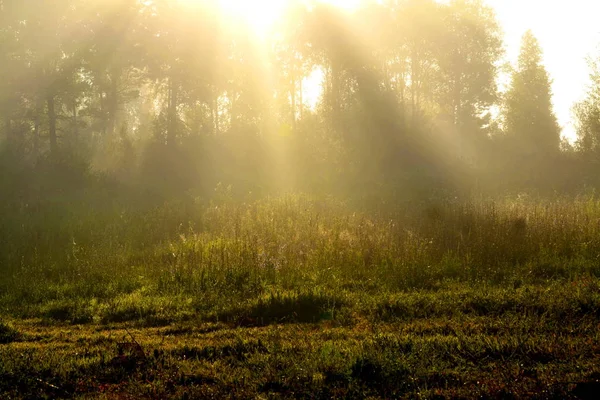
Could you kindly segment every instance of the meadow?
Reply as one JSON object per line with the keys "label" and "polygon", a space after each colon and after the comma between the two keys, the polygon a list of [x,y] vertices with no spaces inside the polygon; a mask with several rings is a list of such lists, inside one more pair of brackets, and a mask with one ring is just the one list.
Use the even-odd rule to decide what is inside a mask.
{"label": "meadow", "polygon": [[592,398],[600,387],[600,200],[592,195],[569,198],[539,199],[525,196],[491,200],[484,198],[410,202],[371,208],[327,198],[294,195],[239,201],[222,188],[210,203],[190,196],[158,205],[143,201],[125,206],[105,190],[103,195],[82,194],[79,200],[6,205],[2,209],[0,299],[0,397],[7,398],[549,398]]}
{"label": "meadow", "polygon": [[53,0],[0,0],[0,399],[521,399],[596,399],[600,389],[600,195],[600,59],[589,30],[598,28],[590,2],[511,2],[495,0]]}

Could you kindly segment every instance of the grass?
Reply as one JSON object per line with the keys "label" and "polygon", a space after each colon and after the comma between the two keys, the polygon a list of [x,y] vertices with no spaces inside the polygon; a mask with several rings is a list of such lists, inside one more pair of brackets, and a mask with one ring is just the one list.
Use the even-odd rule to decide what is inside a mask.
{"label": "grass", "polygon": [[6,323],[0,321],[0,344],[6,344],[11,343],[13,342],[19,338],[19,332],[16,330],[10,325]]}
{"label": "grass", "polygon": [[[266,395],[273,397],[425,397],[472,397],[486,396],[496,398],[536,396],[543,398],[568,398],[579,383],[595,381],[600,373],[597,360],[599,352],[597,322],[592,316],[560,324],[545,316],[521,316],[513,314],[500,317],[462,316],[450,320],[445,317],[386,323],[357,322],[351,326],[337,326],[333,324],[287,324],[250,328],[222,324],[194,322],[180,323],[172,327],[137,328],[120,325],[108,327],[89,325],[67,327],[41,324],[37,321],[20,321],[18,327],[28,333],[18,341],[0,349],[4,364],[0,369],[0,376],[7,377],[1,389],[10,396],[36,397],[43,394],[49,397],[100,397],[111,394],[128,394],[133,397],[156,398],[197,398],[230,396],[244,398]],[[121,349],[131,341],[130,333],[144,349],[145,357]]]}
{"label": "grass", "polygon": [[93,208],[85,205],[52,203],[52,218],[47,218],[48,206],[2,214],[5,236],[0,260],[4,273],[0,277],[0,345],[0,395],[10,398],[293,398],[397,398],[584,398],[600,386],[600,277],[600,202],[593,198],[449,202],[399,205],[392,210],[362,211],[332,199],[318,200],[303,196],[287,196],[243,203],[226,198],[208,205],[189,200],[151,208],[134,209],[112,204]]}

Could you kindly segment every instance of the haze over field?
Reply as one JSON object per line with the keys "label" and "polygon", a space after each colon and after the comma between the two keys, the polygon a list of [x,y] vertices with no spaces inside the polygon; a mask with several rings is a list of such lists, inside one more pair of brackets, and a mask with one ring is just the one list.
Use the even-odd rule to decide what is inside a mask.
{"label": "haze over field", "polygon": [[249,398],[391,398],[482,399],[530,398],[595,399],[600,391],[600,198],[600,52],[594,19],[599,15],[595,2],[480,0],[288,0],[0,0],[0,398],[156,398],[160,399]]}

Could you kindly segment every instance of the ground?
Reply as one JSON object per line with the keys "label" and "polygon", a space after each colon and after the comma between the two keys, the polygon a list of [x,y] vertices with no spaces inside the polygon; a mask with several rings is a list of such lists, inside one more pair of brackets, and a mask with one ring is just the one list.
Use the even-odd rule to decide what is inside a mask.
{"label": "ground", "polygon": [[[366,318],[357,313],[348,315],[341,321],[333,319],[305,323],[289,322],[263,324],[252,316],[233,322],[204,322],[192,319],[157,327],[148,326],[148,322],[76,325],[53,322],[47,319],[13,320],[9,324],[17,333],[5,344],[0,345],[0,393],[7,398],[349,398],[593,398],[600,386],[600,313],[582,308],[575,297],[571,309],[561,309],[563,290],[556,286],[543,289],[526,287],[515,289],[515,302],[503,300],[497,292],[486,297],[482,291],[424,292],[415,293],[380,304],[377,318]],[[420,309],[407,314],[405,305]],[[537,298],[539,304],[527,303]]]}
{"label": "ground", "polygon": [[140,399],[247,398],[494,398],[587,399],[600,391],[600,203],[594,199],[453,203],[398,209],[388,213],[357,211],[342,203],[294,196],[251,203],[189,204],[109,214],[68,210],[49,221],[46,213],[16,215],[0,257],[6,272],[0,276],[0,397],[9,399],[68,398]]}

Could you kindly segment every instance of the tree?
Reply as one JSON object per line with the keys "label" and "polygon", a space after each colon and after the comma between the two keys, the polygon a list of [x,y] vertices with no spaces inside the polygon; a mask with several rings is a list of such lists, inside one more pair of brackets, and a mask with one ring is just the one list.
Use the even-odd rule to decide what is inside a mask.
{"label": "tree", "polygon": [[504,110],[504,117],[505,131],[512,141],[515,148],[520,154],[537,159],[550,155],[558,153],[560,144],[560,128],[553,110],[551,98],[551,82],[548,74],[542,63],[542,52],[538,41],[529,30],[523,37],[522,44],[517,67],[513,72],[510,86],[505,96]]}
{"label": "tree", "polygon": [[586,98],[574,106],[574,110],[578,140],[577,141],[577,149],[583,153],[600,155],[600,59],[593,59],[589,58],[588,63],[590,70],[590,85],[588,89]]}
{"label": "tree", "polygon": [[289,122],[295,131],[297,126],[297,120],[302,118],[304,114],[303,93],[302,81],[310,72],[314,66],[310,56],[310,49],[308,45],[305,25],[307,21],[308,13],[305,5],[296,0],[289,2],[282,17],[275,26],[272,55],[274,72],[278,74],[278,80],[275,89],[282,121]]}
{"label": "tree", "polygon": [[437,98],[443,114],[447,115],[456,127],[464,131],[480,130],[485,123],[484,115],[497,100],[497,86],[495,81],[497,74],[497,64],[502,52],[502,40],[499,27],[492,9],[479,0],[453,0],[442,10],[446,29],[438,41],[441,47],[438,51],[439,67]]}
{"label": "tree", "polygon": [[380,46],[387,49],[388,60],[382,73],[387,86],[395,89],[400,101],[411,114],[411,128],[421,128],[426,120],[425,116],[431,117],[436,112],[437,106],[434,95],[436,83],[436,73],[439,69],[437,56],[441,47],[439,39],[443,37],[444,23],[442,16],[442,10],[447,6],[432,0],[402,0],[383,5],[389,15],[389,19],[378,18],[383,22],[382,27],[389,24],[384,37]]}
{"label": "tree", "polygon": [[158,0],[153,2],[148,14],[147,27],[150,31],[152,39],[148,45],[148,65],[149,75],[162,89],[163,116],[165,129],[163,129],[165,142],[174,145],[182,133],[181,108],[186,104],[215,102],[214,83],[219,81],[219,70],[221,66],[217,64],[220,51],[229,47],[222,40],[223,34],[218,10],[210,7],[210,2],[201,2],[193,3]]}
{"label": "tree", "polygon": [[18,32],[19,18],[18,7],[13,3],[4,4],[0,3],[2,6],[0,9],[0,64],[2,67],[0,69],[0,119],[3,123],[0,129],[9,140],[18,139],[15,134],[13,127],[13,122],[21,113],[20,107],[22,102],[22,95],[23,89],[20,84],[21,71],[25,68],[26,64],[21,56],[22,54],[19,42],[19,30]]}
{"label": "tree", "polygon": [[51,3],[41,3],[30,0],[23,1],[21,9],[19,39],[21,44],[19,57],[28,65],[21,73],[21,87],[27,97],[34,116],[36,141],[38,136],[40,114],[45,111],[50,152],[56,156],[59,146],[59,139],[63,139],[65,131],[60,127],[65,108],[76,113],[77,104],[82,93],[80,82],[82,64],[81,51],[84,34],[83,15],[79,13],[81,4],[76,0],[62,0]]}
{"label": "tree", "polygon": [[95,9],[91,21],[93,34],[89,48],[86,55],[86,68],[93,86],[94,93],[88,93],[90,106],[87,111],[90,115],[95,116],[99,123],[96,128],[106,140],[113,139],[116,133],[124,122],[123,105],[135,99],[139,93],[139,88],[144,80],[141,71],[144,67],[145,56],[144,47],[145,38],[143,33],[144,27],[140,16],[141,12],[139,2],[135,0],[107,0]]}

